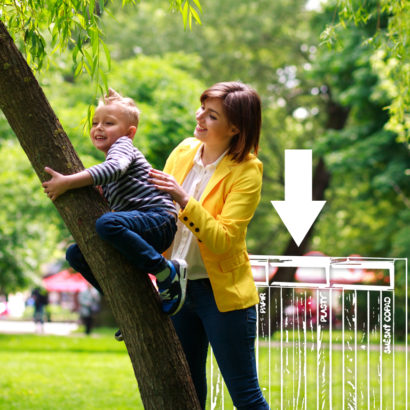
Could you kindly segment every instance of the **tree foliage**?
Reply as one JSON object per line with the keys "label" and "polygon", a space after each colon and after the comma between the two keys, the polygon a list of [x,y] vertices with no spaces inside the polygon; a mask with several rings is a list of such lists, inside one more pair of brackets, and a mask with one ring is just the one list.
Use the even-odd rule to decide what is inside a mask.
{"label": "tree foliage", "polygon": [[[107,72],[111,65],[111,59],[110,52],[104,39],[104,34],[101,29],[101,19],[110,3],[102,0],[28,0],[18,1],[6,0],[0,3],[0,17],[5,24],[9,32],[15,37],[15,41],[19,43],[28,63],[33,69],[38,70],[54,55],[69,49],[73,63],[73,70],[75,77],[85,71],[95,83],[96,87],[95,94],[102,94],[108,89]],[[183,18],[184,27],[192,27],[192,20],[201,23],[200,14],[202,10],[199,0],[169,0],[170,9],[179,11]],[[136,7],[138,0],[122,0],[122,6],[130,4]]]}
{"label": "tree foliage", "polygon": [[[389,113],[385,108],[390,105],[393,97],[385,88],[385,79],[378,68],[381,50],[377,50],[368,42],[363,42],[363,38],[376,35],[377,30],[383,30],[389,23],[387,14],[378,15],[376,5],[374,11],[367,19],[365,24],[357,25],[352,22],[345,22],[345,27],[339,26],[335,29],[338,44],[331,48],[323,47],[319,50],[312,72],[317,81],[321,81],[327,91],[321,95],[324,105],[329,97],[349,111],[347,124],[342,130],[325,132],[315,142],[315,152],[324,155],[332,174],[332,183],[327,195],[331,209],[321,221],[315,244],[327,253],[336,252],[340,254],[360,253],[364,255],[406,257],[410,248],[410,242],[404,243],[403,239],[408,231],[408,197],[410,193],[410,186],[408,176],[409,151],[405,142],[398,138],[396,133],[388,129]],[[313,23],[329,21],[338,7],[330,5]],[[390,58],[385,55],[384,62]]]}
{"label": "tree foliage", "polygon": [[399,136],[401,141],[407,142],[410,134],[410,61],[409,57],[410,9],[408,1],[404,0],[375,0],[363,2],[359,0],[338,0],[332,2],[334,11],[338,14],[338,21],[333,20],[328,22],[322,34],[322,41],[331,47],[340,44],[342,32],[351,29],[353,25],[361,29],[361,39],[364,44],[370,45],[375,53],[374,63],[380,75],[384,80],[383,89],[389,94],[390,100],[388,107],[390,115],[385,128],[394,132]]}
{"label": "tree foliage", "polygon": [[8,140],[0,145],[0,155],[2,159],[2,169],[0,175],[0,189],[1,194],[0,205],[0,292],[9,293],[24,288],[33,283],[37,283],[46,265],[62,257],[62,248],[56,245],[67,236],[67,232],[51,203],[45,199],[38,187],[38,180],[28,160],[15,140]]}

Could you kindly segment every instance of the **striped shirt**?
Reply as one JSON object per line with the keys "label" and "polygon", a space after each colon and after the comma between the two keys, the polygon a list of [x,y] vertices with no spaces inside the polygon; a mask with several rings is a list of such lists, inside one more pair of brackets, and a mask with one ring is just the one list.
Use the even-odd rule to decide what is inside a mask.
{"label": "striped shirt", "polygon": [[120,137],[110,148],[107,153],[106,159],[103,163],[87,168],[93,179],[94,185],[101,185],[103,190],[104,195],[113,211],[130,211],[135,210],[146,211],[155,208],[162,208],[165,210],[176,214],[175,206],[170,195],[157,189],[153,184],[148,181],[148,175],[149,171],[152,167],[141,152],[134,146],[131,139],[127,137]]}

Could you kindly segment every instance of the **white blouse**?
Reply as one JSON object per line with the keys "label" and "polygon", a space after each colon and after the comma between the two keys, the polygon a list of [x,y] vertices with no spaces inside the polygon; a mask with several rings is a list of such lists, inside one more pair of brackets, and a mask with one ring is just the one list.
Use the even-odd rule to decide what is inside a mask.
{"label": "white blouse", "polygon": [[[177,227],[177,232],[174,239],[171,254],[171,259],[181,258],[185,260],[188,266],[187,271],[189,280],[202,279],[208,277],[200,252],[198,244],[192,233],[182,222],[178,220]],[[202,194],[216,169],[217,166],[226,154],[227,150],[213,163],[204,166],[201,158],[203,148],[203,144],[198,150],[195,156],[193,166],[182,184],[182,188],[188,193],[188,195],[199,201]],[[177,205],[177,211],[179,211],[179,205]]]}

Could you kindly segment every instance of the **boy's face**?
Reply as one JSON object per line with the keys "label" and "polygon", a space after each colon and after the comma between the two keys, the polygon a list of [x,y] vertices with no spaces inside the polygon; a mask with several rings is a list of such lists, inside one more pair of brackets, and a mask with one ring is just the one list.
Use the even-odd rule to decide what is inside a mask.
{"label": "boy's face", "polygon": [[122,136],[131,136],[130,132],[132,127],[128,119],[126,114],[121,106],[117,104],[111,104],[107,105],[102,105],[97,108],[94,115],[90,132],[90,135],[93,145],[98,149],[106,154],[111,146]]}

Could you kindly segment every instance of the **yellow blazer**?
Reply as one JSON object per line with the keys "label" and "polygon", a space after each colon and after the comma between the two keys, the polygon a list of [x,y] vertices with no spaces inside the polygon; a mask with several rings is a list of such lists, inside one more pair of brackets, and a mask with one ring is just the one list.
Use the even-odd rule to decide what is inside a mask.
{"label": "yellow blazer", "polygon": [[[262,164],[254,155],[249,154],[248,158],[241,163],[233,162],[229,156],[225,156],[219,164],[204,191],[199,201],[191,197],[185,208],[179,212],[179,218],[196,237],[204,264],[210,280],[218,309],[222,312],[246,308],[256,304],[259,300],[251,269],[245,241],[247,226],[253,216],[260,199],[262,180]],[[194,138],[188,138],[178,145],[170,155],[163,171],[173,176],[180,185],[193,166],[193,159],[202,142]]]}

